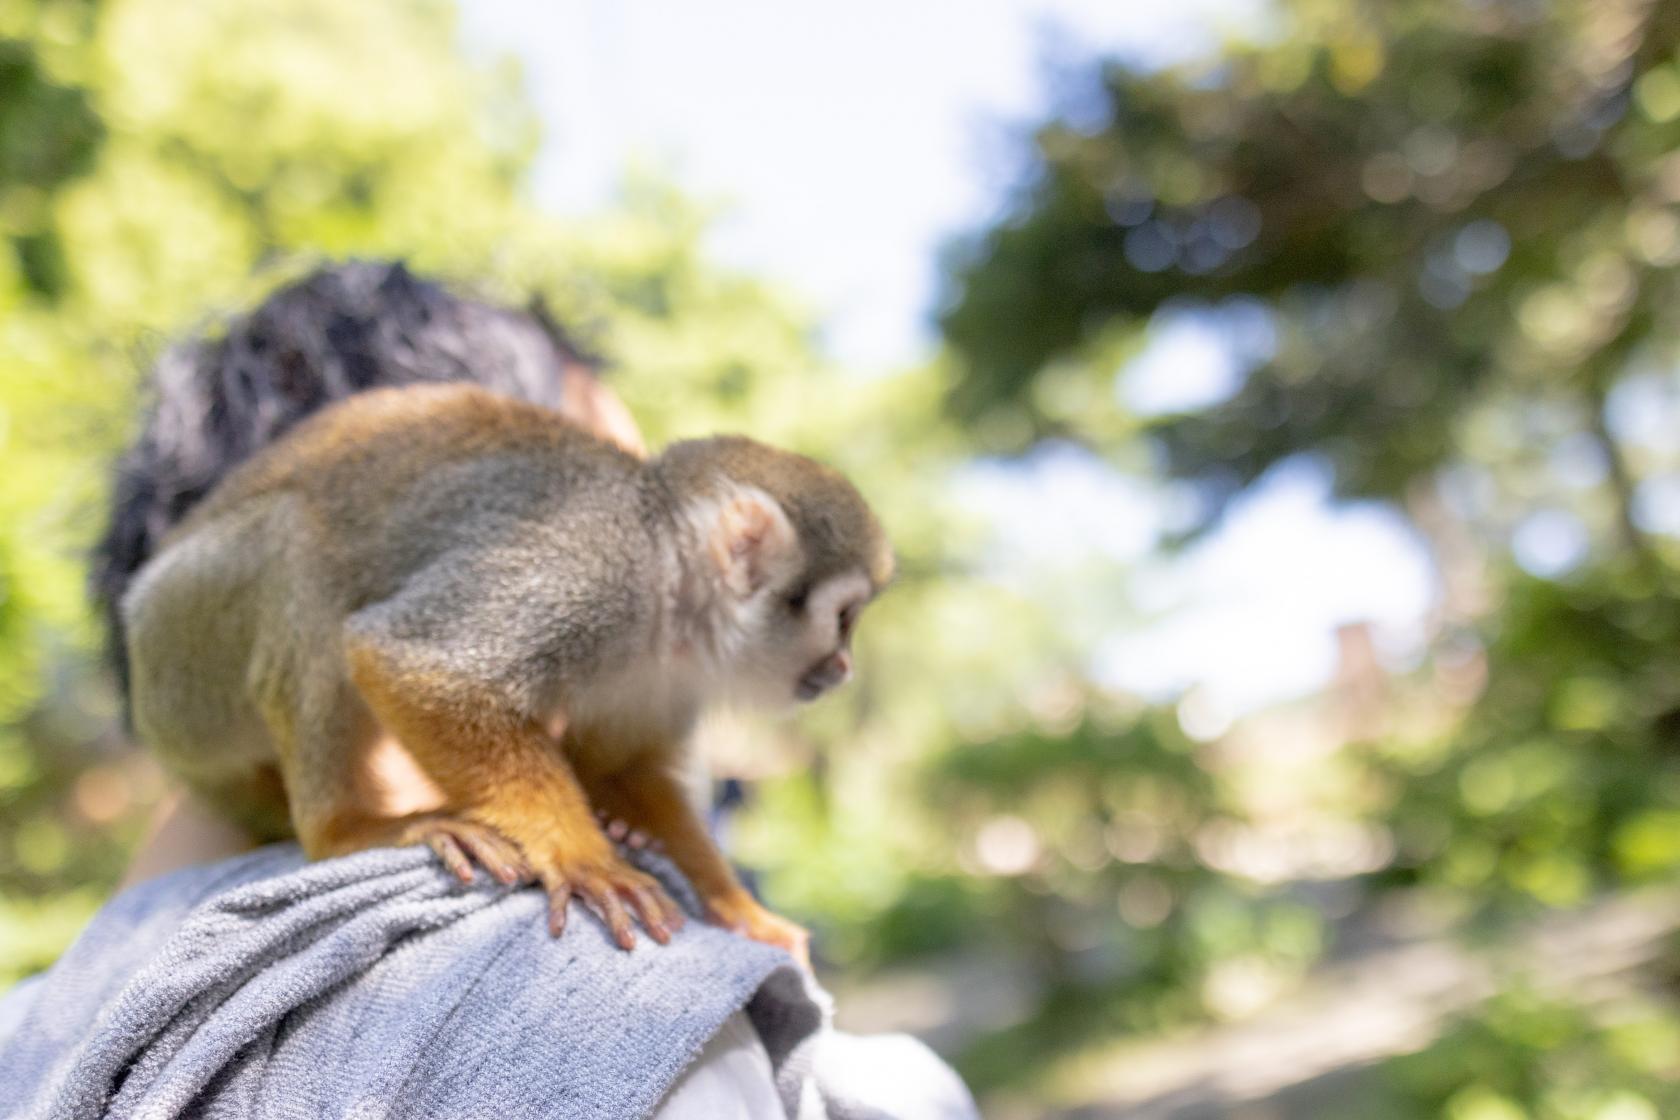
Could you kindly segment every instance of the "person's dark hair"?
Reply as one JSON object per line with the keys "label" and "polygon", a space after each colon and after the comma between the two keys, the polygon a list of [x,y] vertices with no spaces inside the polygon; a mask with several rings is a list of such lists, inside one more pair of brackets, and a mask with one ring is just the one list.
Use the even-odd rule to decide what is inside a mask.
{"label": "person's dark hair", "polygon": [[398,263],[355,262],[326,266],[275,292],[252,311],[229,320],[220,331],[178,344],[163,355],[153,370],[145,416],[137,438],[116,464],[108,528],[94,550],[92,592],[106,622],[109,657],[126,701],[128,680],[120,602],[131,581],[168,532],[232,469],[315,411],[361,391],[423,382],[470,381],[508,395],[558,408],[567,367],[595,365],[538,306],[523,313],[462,297],[415,276]]}

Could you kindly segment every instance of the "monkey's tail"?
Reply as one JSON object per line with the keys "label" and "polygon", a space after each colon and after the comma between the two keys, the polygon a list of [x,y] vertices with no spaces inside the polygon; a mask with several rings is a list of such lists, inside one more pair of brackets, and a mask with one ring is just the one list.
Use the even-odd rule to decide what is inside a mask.
{"label": "monkey's tail", "polygon": [[470,381],[521,399],[558,407],[566,368],[596,365],[539,307],[523,313],[468,299],[414,276],[399,262],[352,262],[322,267],[271,295],[255,309],[166,351],[153,370],[145,412],[137,438],[116,463],[108,525],[92,556],[91,591],[106,624],[107,653],[127,707],[129,676],[120,604],[128,587],[171,529],[230,471],[312,413],[361,391],[423,382]]}

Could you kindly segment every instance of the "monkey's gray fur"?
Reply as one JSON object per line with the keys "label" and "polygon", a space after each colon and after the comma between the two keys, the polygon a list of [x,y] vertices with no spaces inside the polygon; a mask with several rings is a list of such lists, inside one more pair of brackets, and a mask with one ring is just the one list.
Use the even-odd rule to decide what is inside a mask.
{"label": "monkey's gray fur", "polygon": [[527,314],[468,299],[415,276],[399,263],[369,261],[328,265],[275,292],[252,311],[229,320],[219,332],[173,346],[157,363],[151,378],[148,407],[136,439],[116,464],[108,526],[94,552],[91,581],[95,599],[107,625],[108,655],[126,699],[130,680],[119,604],[135,574],[187,512],[240,463],[328,404],[371,389],[427,382],[468,381],[511,397],[553,407],[560,404],[567,365],[595,366],[598,362],[537,307]]}

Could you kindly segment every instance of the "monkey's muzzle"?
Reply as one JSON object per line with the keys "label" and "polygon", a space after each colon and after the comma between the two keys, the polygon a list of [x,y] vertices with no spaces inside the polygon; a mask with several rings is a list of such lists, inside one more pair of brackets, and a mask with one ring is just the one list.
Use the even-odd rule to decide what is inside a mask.
{"label": "monkey's muzzle", "polygon": [[847,680],[851,674],[851,659],[849,651],[842,648],[819,662],[799,679],[795,694],[799,701],[810,701]]}

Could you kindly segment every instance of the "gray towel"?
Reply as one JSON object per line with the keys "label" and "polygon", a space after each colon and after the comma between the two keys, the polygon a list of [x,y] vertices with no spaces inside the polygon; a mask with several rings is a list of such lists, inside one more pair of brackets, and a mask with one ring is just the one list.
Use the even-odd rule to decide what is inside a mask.
{"label": "gray towel", "polygon": [[[575,911],[562,939],[546,935],[541,892],[456,883],[423,848],[389,849],[308,865],[294,846],[284,845],[144,883],[112,900],[53,969],[0,1003],[0,1114],[11,1120],[204,1117],[300,1120],[483,1116],[501,1120],[645,1117],[726,1017],[744,1008],[765,1044],[788,1116],[923,1117],[971,1117],[972,1104],[952,1073],[910,1039],[897,1042],[934,1084],[874,1087],[860,1095],[816,1080],[818,1042],[828,1035],[826,997],[780,952],[693,921],[665,947],[642,938],[632,953],[616,949],[599,923]],[[693,897],[662,860],[637,855],[688,906]],[[882,1090],[901,1093],[903,1108],[877,1105]]]}

